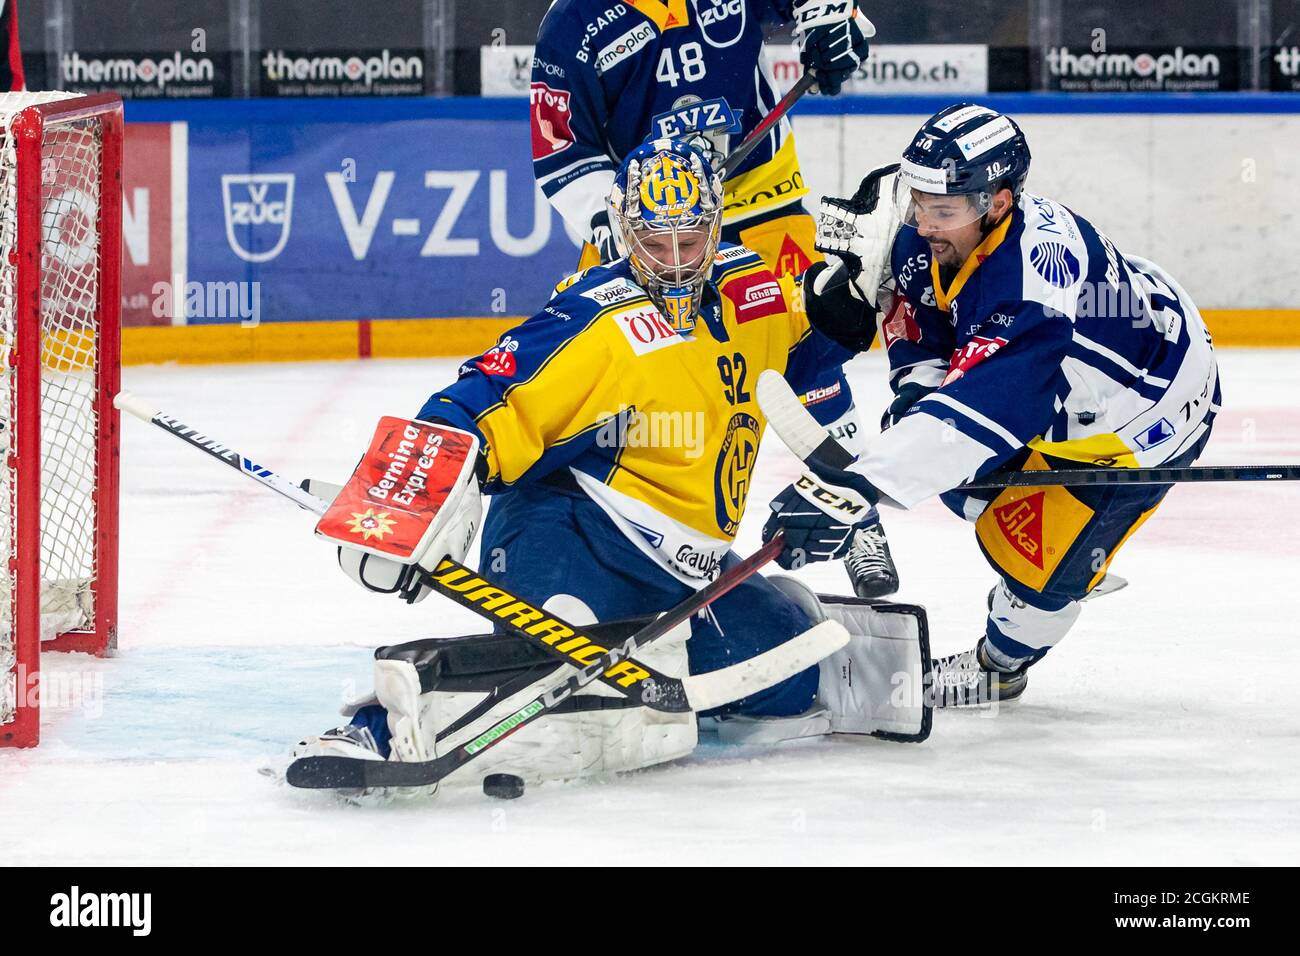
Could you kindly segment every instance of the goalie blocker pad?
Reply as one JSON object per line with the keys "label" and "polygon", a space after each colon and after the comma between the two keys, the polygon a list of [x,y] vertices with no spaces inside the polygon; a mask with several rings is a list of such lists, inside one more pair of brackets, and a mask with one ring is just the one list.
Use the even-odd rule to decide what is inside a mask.
{"label": "goalie blocker pad", "polygon": [[849,644],[822,661],[817,701],[826,708],[830,733],[861,734],[898,742],[919,743],[929,738],[933,716],[932,671],[927,615],[923,606],[837,595],[815,594],[797,578],[782,575],[769,577],[770,581],[816,621],[829,619],[840,623],[850,634]]}
{"label": "goalie blocker pad", "polygon": [[346,548],[405,564],[419,563],[435,543],[461,560],[477,526],[477,484],[474,477],[479,445],[477,436],[451,426],[387,416],[380,419],[368,450],[316,526],[316,534]]}
{"label": "goalie blocker pad", "polygon": [[[920,743],[931,734],[933,714],[932,667],[926,611],[922,606],[831,595],[818,595],[827,617],[843,624],[852,636],[850,648],[866,650],[852,655],[852,666],[858,668],[858,675],[850,674],[863,688],[862,702],[871,722],[871,730],[859,731],[843,728],[835,732],[862,732],[885,740]],[[823,684],[828,679],[828,665],[837,664],[845,652],[840,652],[823,662]]]}

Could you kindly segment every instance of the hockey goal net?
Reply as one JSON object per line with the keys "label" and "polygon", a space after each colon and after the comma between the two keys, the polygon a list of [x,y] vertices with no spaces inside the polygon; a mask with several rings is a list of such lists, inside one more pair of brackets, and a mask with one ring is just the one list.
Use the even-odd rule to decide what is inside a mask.
{"label": "hockey goal net", "polygon": [[117,96],[52,93],[0,93],[0,432],[5,457],[0,479],[0,746],[34,746],[39,738],[39,670],[41,649],[75,650],[105,655],[116,638],[118,419],[111,402],[119,387],[122,106]]}

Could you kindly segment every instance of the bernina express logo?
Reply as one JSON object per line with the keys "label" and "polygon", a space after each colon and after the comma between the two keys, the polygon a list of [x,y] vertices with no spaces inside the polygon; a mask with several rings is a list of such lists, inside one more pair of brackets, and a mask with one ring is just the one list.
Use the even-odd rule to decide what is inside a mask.
{"label": "bernina express logo", "polygon": [[221,177],[226,232],[228,243],[233,252],[243,260],[256,263],[272,260],[282,252],[289,238],[293,203],[295,176],[291,173],[278,174],[228,174]]}

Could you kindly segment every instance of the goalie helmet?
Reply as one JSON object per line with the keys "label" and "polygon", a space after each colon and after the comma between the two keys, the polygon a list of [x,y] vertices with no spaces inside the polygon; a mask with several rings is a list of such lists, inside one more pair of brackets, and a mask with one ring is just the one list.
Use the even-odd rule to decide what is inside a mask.
{"label": "goalie helmet", "polygon": [[[939,229],[959,228],[984,217],[998,192],[1005,187],[1018,201],[1032,163],[1028,144],[1018,125],[1008,117],[986,107],[965,103],[946,108],[927,120],[904,153],[894,187],[894,203],[901,224],[916,227],[919,214]],[[931,196],[963,196],[965,203],[926,199]]]}
{"label": "goalie helmet", "polygon": [[703,151],[681,139],[654,139],[643,144],[623,159],[607,202],[618,253],[628,258],[634,275],[672,327],[681,333],[693,330],[702,295],[720,241],[723,198],[723,185]]}

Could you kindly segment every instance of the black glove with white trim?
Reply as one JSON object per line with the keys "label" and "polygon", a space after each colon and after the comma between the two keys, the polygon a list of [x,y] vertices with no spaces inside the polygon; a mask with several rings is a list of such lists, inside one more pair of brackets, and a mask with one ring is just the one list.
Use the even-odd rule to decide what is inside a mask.
{"label": "black glove with white trim", "polygon": [[879,517],[874,508],[881,494],[861,475],[822,464],[814,459],[808,462],[809,470],[775,497],[769,505],[773,513],[764,526],[761,539],[767,543],[779,530],[785,533],[785,548],[776,560],[779,565],[788,570],[810,563],[843,557],[850,549],[855,531],[878,524]]}
{"label": "black glove with white trim", "polygon": [[799,45],[801,65],[817,74],[817,92],[827,95],[837,95],[845,82],[868,57],[870,38],[875,36],[875,27],[857,8],[853,0],[796,0],[793,7],[794,33]]}

